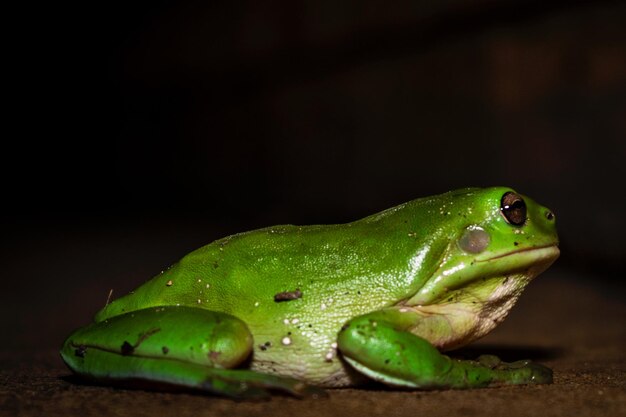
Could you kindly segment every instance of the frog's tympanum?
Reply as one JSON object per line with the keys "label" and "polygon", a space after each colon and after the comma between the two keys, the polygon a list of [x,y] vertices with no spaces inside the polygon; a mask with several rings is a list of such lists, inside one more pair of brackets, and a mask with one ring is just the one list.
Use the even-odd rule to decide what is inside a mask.
{"label": "frog's tympanum", "polygon": [[348,224],[303,226],[281,225],[228,236],[196,250],[131,293],[110,303],[95,315],[95,322],[70,334],[61,351],[63,359],[76,374],[100,383],[125,384],[136,382],[175,388],[191,388],[239,398],[265,396],[270,389],[301,395],[322,393],[321,387],[347,387],[372,379],[391,386],[420,389],[485,387],[490,385],[548,383],[553,379],[549,369],[529,361],[506,363],[489,354],[474,360],[461,360],[439,353],[461,347],[489,333],[507,314],[527,284],[559,257],[555,218],[550,210],[506,187],[469,188],[414,200]]}

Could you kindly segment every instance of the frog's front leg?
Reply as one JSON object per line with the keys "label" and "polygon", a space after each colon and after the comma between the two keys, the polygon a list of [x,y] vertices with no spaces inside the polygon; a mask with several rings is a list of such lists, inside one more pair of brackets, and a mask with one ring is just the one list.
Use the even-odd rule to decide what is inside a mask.
{"label": "frog's front leg", "polygon": [[357,317],[344,325],[338,336],[338,347],[346,361],[357,370],[373,379],[390,385],[414,388],[469,388],[508,384],[551,383],[552,373],[548,368],[526,361],[522,361],[509,364],[501,362],[492,356],[481,357],[478,361],[452,359],[440,353],[430,342],[410,332],[422,318],[417,312],[409,308],[392,307]]}
{"label": "frog's front leg", "polygon": [[80,376],[99,382],[117,383],[122,385],[145,384],[158,384],[202,390],[238,398],[266,397],[269,389],[281,390],[297,396],[319,394],[320,390],[293,379],[263,374],[243,369],[231,369],[248,359],[252,351],[253,338],[245,323],[231,315],[191,307],[155,307],[124,314],[81,328],[67,338],[60,353],[67,365]]}

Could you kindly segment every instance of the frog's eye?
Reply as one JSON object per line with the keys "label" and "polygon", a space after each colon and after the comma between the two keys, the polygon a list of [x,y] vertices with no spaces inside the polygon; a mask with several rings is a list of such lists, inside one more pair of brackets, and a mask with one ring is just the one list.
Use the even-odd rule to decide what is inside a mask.
{"label": "frog's eye", "polygon": [[508,223],[519,227],[525,223],[527,216],[527,212],[526,205],[521,196],[513,192],[507,192],[502,197],[500,211],[503,216]]}

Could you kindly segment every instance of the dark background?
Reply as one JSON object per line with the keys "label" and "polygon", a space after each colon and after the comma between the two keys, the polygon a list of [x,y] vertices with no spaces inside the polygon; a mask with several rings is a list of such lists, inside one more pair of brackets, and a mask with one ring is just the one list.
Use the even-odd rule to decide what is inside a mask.
{"label": "dark background", "polygon": [[347,222],[408,200],[467,186],[509,185],[555,210],[562,243],[561,274],[595,285],[603,295],[623,293],[626,225],[624,189],[626,146],[626,3],[615,1],[488,1],[380,2],[287,0],[263,2],[114,2],[29,5],[7,15],[9,26],[5,53],[7,105],[2,171],[3,184],[2,249],[3,281],[0,329],[9,338],[3,341],[4,358],[56,349],[70,329],[86,323],[114,287],[114,297],[125,293],[193,249],[228,234],[279,223],[309,224]]}
{"label": "dark background", "polygon": [[112,286],[119,296],[191,250],[227,234],[279,223],[309,224],[347,222],[408,200],[467,186],[509,185],[556,211],[563,252],[559,265],[596,272],[597,279],[622,281],[626,246],[624,182],[626,171],[626,11],[624,2],[450,1],[398,2],[391,7],[374,2],[292,1],[256,2],[141,2],[34,6],[15,30],[8,88],[13,92],[7,123],[16,129],[6,137],[3,168],[3,264],[8,267],[4,296],[24,306],[26,293],[34,304],[55,310],[58,300],[92,312],[94,299],[103,302]]}

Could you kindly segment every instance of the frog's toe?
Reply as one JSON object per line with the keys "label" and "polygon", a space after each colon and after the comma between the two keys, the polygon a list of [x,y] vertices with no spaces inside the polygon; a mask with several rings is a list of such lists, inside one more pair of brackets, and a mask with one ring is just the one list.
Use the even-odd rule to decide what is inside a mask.
{"label": "frog's toe", "polygon": [[519,360],[517,361],[508,363],[502,362],[504,369],[518,369],[523,368],[530,365],[532,362],[529,360]]}
{"label": "frog's toe", "polygon": [[548,384],[552,383],[552,370],[547,367],[537,363],[532,362],[528,360],[522,360],[510,363],[502,362],[493,368],[492,369],[499,376],[495,378],[496,384]]}
{"label": "frog's toe", "polygon": [[500,358],[494,355],[489,355],[485,354],[478,357],[477,360],[480,364],[487,367],[491,369],[495,368],[503,363],[500,359]]}
{"label": "frog's toe", "polygon": [[553,373],[551,369],[547,367],[540,364],[531,362],[527,365],[530,370],[530,383],[541,384],[551,384],[553,381]]}
{"label": "frog's toe", "polygon": [[300,382],[298,382],[293,388],[292,394],[304,398],[322,398],[328,396],[327,392],[323,389],[315,386],[310,385]]}

